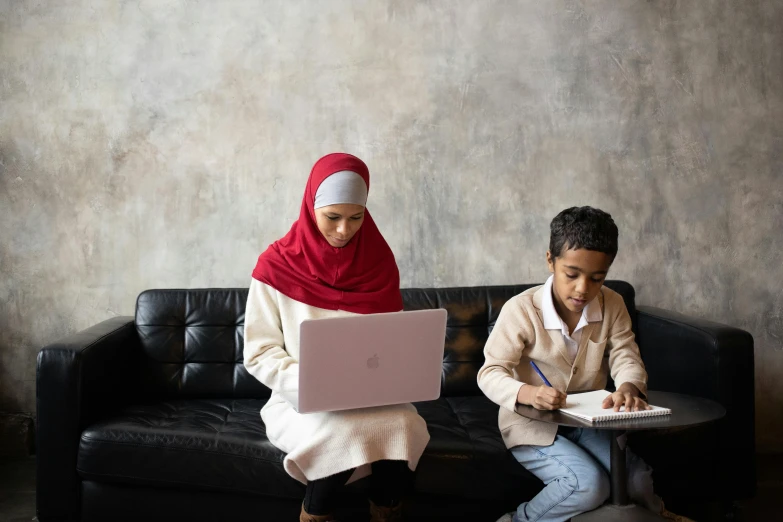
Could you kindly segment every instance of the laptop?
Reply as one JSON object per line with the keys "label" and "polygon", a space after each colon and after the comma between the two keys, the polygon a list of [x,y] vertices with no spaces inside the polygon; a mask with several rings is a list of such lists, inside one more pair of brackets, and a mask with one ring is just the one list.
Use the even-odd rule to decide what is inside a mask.
{"label": "laptop", "polygon": [[307,413],[371,407],[437,399],[440,395],[447,312],[443,309],[361,315],[303,321],[300,326],[300,336],[298,413]]}

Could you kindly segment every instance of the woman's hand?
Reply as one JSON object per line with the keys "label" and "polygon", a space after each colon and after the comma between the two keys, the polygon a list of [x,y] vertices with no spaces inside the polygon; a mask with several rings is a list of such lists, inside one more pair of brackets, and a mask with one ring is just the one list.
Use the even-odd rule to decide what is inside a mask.
{"label": "woman's hand", "polygon": [[620,406],[625,406],[625,411],[640,411],[652,409],[641,396],[640,398],[641,393],[635,385],[625,382],[615,392],[605,398],[602,404],[603,409],[613,408],[615,412],[620,411]]}
{"label": "woman's hand", "polygon": [[518,392],[517,401],[518,403],[532,406],[539,410],[556,410],[566,405],[566,394],[552,387],[544,386],[523,385]]}

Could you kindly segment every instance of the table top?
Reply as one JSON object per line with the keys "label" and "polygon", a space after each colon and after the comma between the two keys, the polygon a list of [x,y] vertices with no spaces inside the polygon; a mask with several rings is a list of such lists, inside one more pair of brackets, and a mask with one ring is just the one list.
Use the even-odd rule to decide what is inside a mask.
{"label": "table top", "polygon": [[555,411],[548,411],[538,410],[530,406],[522,405],[517,405],[516,410],[519,414],[532,419],[565,426],[606,430],[625,430],[629,431],[662,429],[684,427],[690,427],[715,421],[725,416],[726,411],[718,402],[698,397],[668,392],[648,391],[648,403],[656,406],[670,408],[673,412],[668,415],[609,421],[594,423]]}

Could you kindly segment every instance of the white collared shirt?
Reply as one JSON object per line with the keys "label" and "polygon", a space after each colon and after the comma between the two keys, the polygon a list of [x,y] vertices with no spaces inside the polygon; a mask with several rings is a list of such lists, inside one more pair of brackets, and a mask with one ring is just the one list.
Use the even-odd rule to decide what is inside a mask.
{"label": "white collared shirt", "polygon": [[542,307],[544,328],[548,330],[561,330],[567,348],[571,364],[575,360],[581,339],[582,329],[590,322],[597,322],[603,320],[601,306],[596,297],[584,307],[581,317],[573,332],[569,334],[569,329],[558,313],[555,307],[552,292],[553,288],[553,275],[548,278],[543,288]]}

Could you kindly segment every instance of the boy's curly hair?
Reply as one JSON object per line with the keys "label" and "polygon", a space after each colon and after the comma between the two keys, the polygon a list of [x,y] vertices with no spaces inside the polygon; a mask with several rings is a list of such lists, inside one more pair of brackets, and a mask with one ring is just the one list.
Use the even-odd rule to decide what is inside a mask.
{"label": "boy's curly hair", "polygon": [[614,260],[618,250],[618,229],[610,214],[598,209],[588,206],[581,207],[571,207],[560,212],[552,221],[550,225],[550,240],[549,249],[553,257],[560,257],[565,250],[578,249],[584,249],[602,252],[610,256]]}

